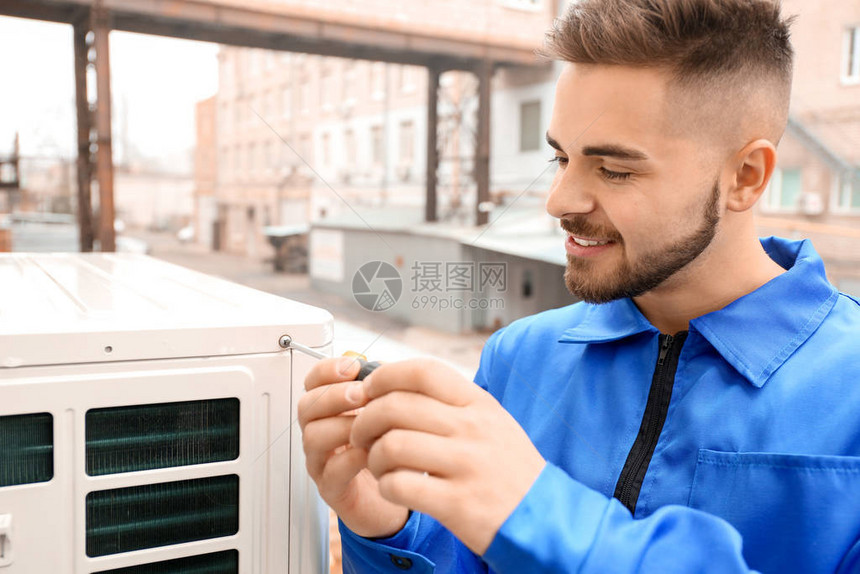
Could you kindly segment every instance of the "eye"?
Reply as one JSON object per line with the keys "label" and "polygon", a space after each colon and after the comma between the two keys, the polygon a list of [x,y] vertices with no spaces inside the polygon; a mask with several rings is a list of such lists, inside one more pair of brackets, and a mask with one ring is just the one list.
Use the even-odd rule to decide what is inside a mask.
{"label": "eye", "polygon": [[566,165],[568,161],[568,159],[564,157],[560,156],[555,156],[549,160],[549,163],[557,163],[561,166],[562,165]]}
{"label": "eye", "polygon": [[605,179],[618,181],[625,180],[629,179],[632,175],[632,173],[626,172],[618,172],[609,170],[604,167],[600,167],[599,169]]}

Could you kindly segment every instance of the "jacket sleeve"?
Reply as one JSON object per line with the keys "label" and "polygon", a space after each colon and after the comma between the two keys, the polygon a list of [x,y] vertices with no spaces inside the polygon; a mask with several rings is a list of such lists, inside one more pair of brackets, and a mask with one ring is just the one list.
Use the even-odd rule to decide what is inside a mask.
{"label": "jacket sleeve", "polygon": [[444,527],[433,518],[417,512],[412,512],[405,526],[392,537],[381,539],[364,538],[352,532],[341,522],[339,528],[341,535],[344,574],[397,573],[427,574],[435,572],[449,574],[481,574],[487,572],[487,566],[480,558],[470,551]]}
{"label": "jacket sleeve", "polygon": [[682,506],[665,506],[647,518],[634,520],[628,510],[615,499],[607,497],[583,485],[549,462],[526,496],[504,523],[483,557],[477,557],[432,517],[414,511],[402,530],[390,538],[369,539],[358,536],[341,524],[344,574],[399,573],[406,571],[418,574],[478,574],[488,572],[488,565],[497,574],[545,573],[630,574],[642,572],[675,572],[687,574],[733,574],[754,572],[747,567],[741,554],[742,540],[736,530],[720,518]]}
{"label": "jacket sleeve", "polygon": [[635,519],[621,503],[583,485],[549,462],[526,496],[502,526],[482,559],[498,574],[576,572],[580,574],[622,574],[642,572],[671,572],[721,574],[752,573],[741,556],[742,540],[738,532],[724,520],[700,511],[681,506],[665,506],[645,519]]}

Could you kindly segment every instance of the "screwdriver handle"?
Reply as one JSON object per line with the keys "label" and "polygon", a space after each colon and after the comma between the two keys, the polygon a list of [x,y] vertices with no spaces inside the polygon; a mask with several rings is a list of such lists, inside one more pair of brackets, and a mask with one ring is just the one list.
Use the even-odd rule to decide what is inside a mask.
{"label": "screwdriver handle", "polygon": [[381,363],[377,361],[368,361],[358,357],[358,361],[360,365],[360,369],[356,379],[360,381],[363,380],[373,372]]}

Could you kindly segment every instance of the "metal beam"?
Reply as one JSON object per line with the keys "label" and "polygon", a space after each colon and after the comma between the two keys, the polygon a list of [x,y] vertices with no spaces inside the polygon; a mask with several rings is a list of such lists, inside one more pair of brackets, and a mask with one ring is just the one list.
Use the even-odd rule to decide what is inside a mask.
{"label": "metal beam", "polygon": [[94,237],[92,216],[91,191],[92,168],[90,154],[91,113],[90,115],[86,78],[88,62],[88,45],[86,39],[89,29],[88,18],[74,24],[73,34],[74,42],[75,84],[76,107],[77,113],[77,142],[78,146],[77,167],[77,214],[79,229],[79,240],[81,252],[92,252]]}
{"label": "metal beam", "polygon": [[[329,12],[297,6],[282,6],[276,10],[210,0],[102,0],[103,6],[111,12],[113,29],[213,42],[232,45],[319,54],[327,56],[374,60],[395,63],[426,66],[434,59],[444,61],[443,68],[468,70],[481,60],[490,60],[502,65],[541,66],[533,52],[540,44],[499,36],[483,35],[477,40],[469,32],[450,37],[427,34],[420,23],[411,26],[381,27],[371,18],[362,19],[360,13],[338,20]],[[82,11],[88,9],[93,0],[3,0],[0,4],[0,14],[38,19],[73,23]]]}
{"label": "metal beam", "polygon": [[98,145],[96,165],[97,179],[99,190],[99,208],[100,218],[99,231],[100,251],[105,252],[115,252],[113,180],[112,145],[111,138],[111,100],[109,46],[109,14],[99,6],[100,2],[97,3],[93,10],[93,24],[97,94],[96,120],[97,140]]}
{"label": "metal beam", "polygon": [[476,225],[485,225],[488,221],[488,211],[484,209],[490,200],[489,188],[490,178],[489,168],[490,156],[490,127],[491,83],[493,72],[493,63],[485,60],[477,67],[476,72],[479,81],[478,115],[478,126],[475,165],[475,178],[477,186],[477,193],[475,210],[476,216]]}
{"label": "metal beam", "polygon": [[428,73],[427,110],[427,135],[426,186],[425,209],[425,222],[431,222],[437,221],[437,171],[439,162],[438,141],[438,109],[440,70],[434,67],[429,67]]}

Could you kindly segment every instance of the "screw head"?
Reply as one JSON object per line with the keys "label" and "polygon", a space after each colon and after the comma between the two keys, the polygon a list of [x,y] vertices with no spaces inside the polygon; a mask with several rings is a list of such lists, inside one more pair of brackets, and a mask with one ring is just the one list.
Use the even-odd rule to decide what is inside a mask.
{"label": "screw head", "polygon": [[292,340],[292,338],[288,335],[282,335],[279,340],[279,346],[285,349],[290,347]]}

